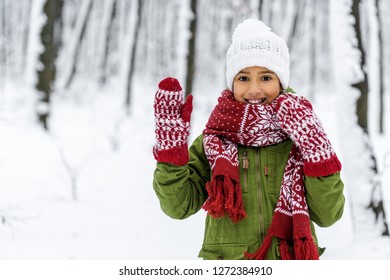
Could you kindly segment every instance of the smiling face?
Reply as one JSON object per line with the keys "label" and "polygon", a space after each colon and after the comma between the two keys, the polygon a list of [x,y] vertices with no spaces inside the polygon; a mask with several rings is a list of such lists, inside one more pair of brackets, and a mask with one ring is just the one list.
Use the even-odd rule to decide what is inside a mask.
{"label": "smiling face", "polygon": [[275,73],[264,67],[255,66],[253,67],[249,67],[242,70],[236,75],[233,81],[233,90],[234,98],[238,101],[243,103],[254,104],[269,104],[278,97],[282,90],[279,79]]}

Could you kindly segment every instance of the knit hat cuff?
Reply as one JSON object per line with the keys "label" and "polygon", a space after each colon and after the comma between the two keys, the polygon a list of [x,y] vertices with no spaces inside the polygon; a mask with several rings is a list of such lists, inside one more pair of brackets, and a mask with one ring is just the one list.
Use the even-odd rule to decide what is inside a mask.
{"label": "knit hat cuff", "polygon": [[273,53],[267,50],[257,50],[259,49],[251,51],[243,51],[239,54],[241,55],[233,56],[229,59],[227,59],[227,69],[226,74],[227,84],[228,88],[232,91],[233,83],[235,76],[243,69],[254,66],[259,66],[264,67],[274,72],[278,77],[284,90],[287,89],[289,84],[289,66],[287,62],[285,64],[281,64],[281,58],[277,56]]}

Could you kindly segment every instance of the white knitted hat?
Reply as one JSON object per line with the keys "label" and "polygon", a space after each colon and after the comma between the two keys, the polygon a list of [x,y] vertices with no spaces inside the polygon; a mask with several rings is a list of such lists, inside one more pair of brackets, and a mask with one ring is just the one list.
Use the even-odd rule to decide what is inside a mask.
{"label": "white knitted hat", "polygon": [[255,66],[265,67],[274,72],[278,77],[284,90],[288,88],[289,82],[289,50],[284,40],[280,37],[271,31],[271,29],[258,19],[247,19],[237,26],[232,37],[232,43],[227,52],[226,57],[226,73],[227,85],[230,90],[232,90],[234,77],[244,68]]}

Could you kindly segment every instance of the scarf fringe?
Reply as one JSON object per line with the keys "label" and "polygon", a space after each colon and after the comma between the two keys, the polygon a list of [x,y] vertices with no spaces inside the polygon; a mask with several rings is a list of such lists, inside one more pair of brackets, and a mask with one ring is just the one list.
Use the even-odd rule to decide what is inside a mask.
{"label": "scarf fringe", "polygon": [[205,203],[202,208],[208,212],[213,218],[219,218],[223,217],[226,213],[235,224],[247,216],[243,207],[242,198],[242,191],[240,185],[236,182],[231,179],[228,175],[224,176],[218,176],[206,184],[206,188],[209,196],[208,200]]}
{"label": "scarf fringe", "polygon": [[244,252],[245,257],[246,257],[251,260],[263,260],[265,259],[270,246],[272,242],[272,237],[269,233],[264,239],[263,243],[261,245],[258,250],[257,250],[253,253]]}
{"label": "scarf fringe", "polygon": [[[313,240],[308,238],[300,239],[294,240],[294,252],[290,252],[287,243],[285,239],[281,239],[279,246],[280,255],[282,260],[318,260],[319,258],[318,251],[316,246]],[[245,257],[251,260],[265,260],[268,251],[271,245],[272,241],[272,235],[268,234],[264,239],[264,240],[260,247],[253,253],[244,252]]]}
{"label": "scarf fringe", "polygon": [[223,195],[223,180],[219,178],[215,178],[217,179],[212,180],[206,184],[206,187],[209,197],[206,201],[202,208],[207,211],[209,215],[215,218],[219,218],[223,216],[224,215],[223,200],[224,200]]}
{"label": "scarf fringe", "polygon": [[290,252],[286,241],[285,239],[281,239],[280,241],[279,248],[282,261],[283,260],[290,260],[294,259],[292,252]]}
{"label": "scarf fringe", "polygon": [[316,246],[313,240],[308,238],[304,238],[306,239],[300,239],[294,240],[294,245],[295,259],[298,260],[318,260],[319,258],[318,251]]}

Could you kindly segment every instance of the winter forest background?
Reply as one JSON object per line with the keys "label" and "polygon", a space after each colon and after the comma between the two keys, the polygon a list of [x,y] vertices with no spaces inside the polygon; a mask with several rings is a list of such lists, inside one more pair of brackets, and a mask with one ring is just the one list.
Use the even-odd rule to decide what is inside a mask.
{"label": "winter forest background", "polygon": [[0,0],[0,259],[197,259],[203,236],[204,210],[184,221],[172,220],[162,213],[152,187],[152,180],[155,163],[151,152],[154,141],[153,101],[158,81],[167,76],[177,77],[187,92],[194,95],[191,140],[199,135],[225,83],[224,59],[235,25],[249,17],[260,18],[287,41],[291,55],[291,88],[312,101],[343,164],[342,174],[345,185],[346,204],[343,218],[332,227],[318,230],[320,245],[328,247],[322,259],[390,259],[390,239],[388,226],[390,206],[390,117],[388,113],[390,97],[390,17],[390,2],[384,0],[82,0]]}

